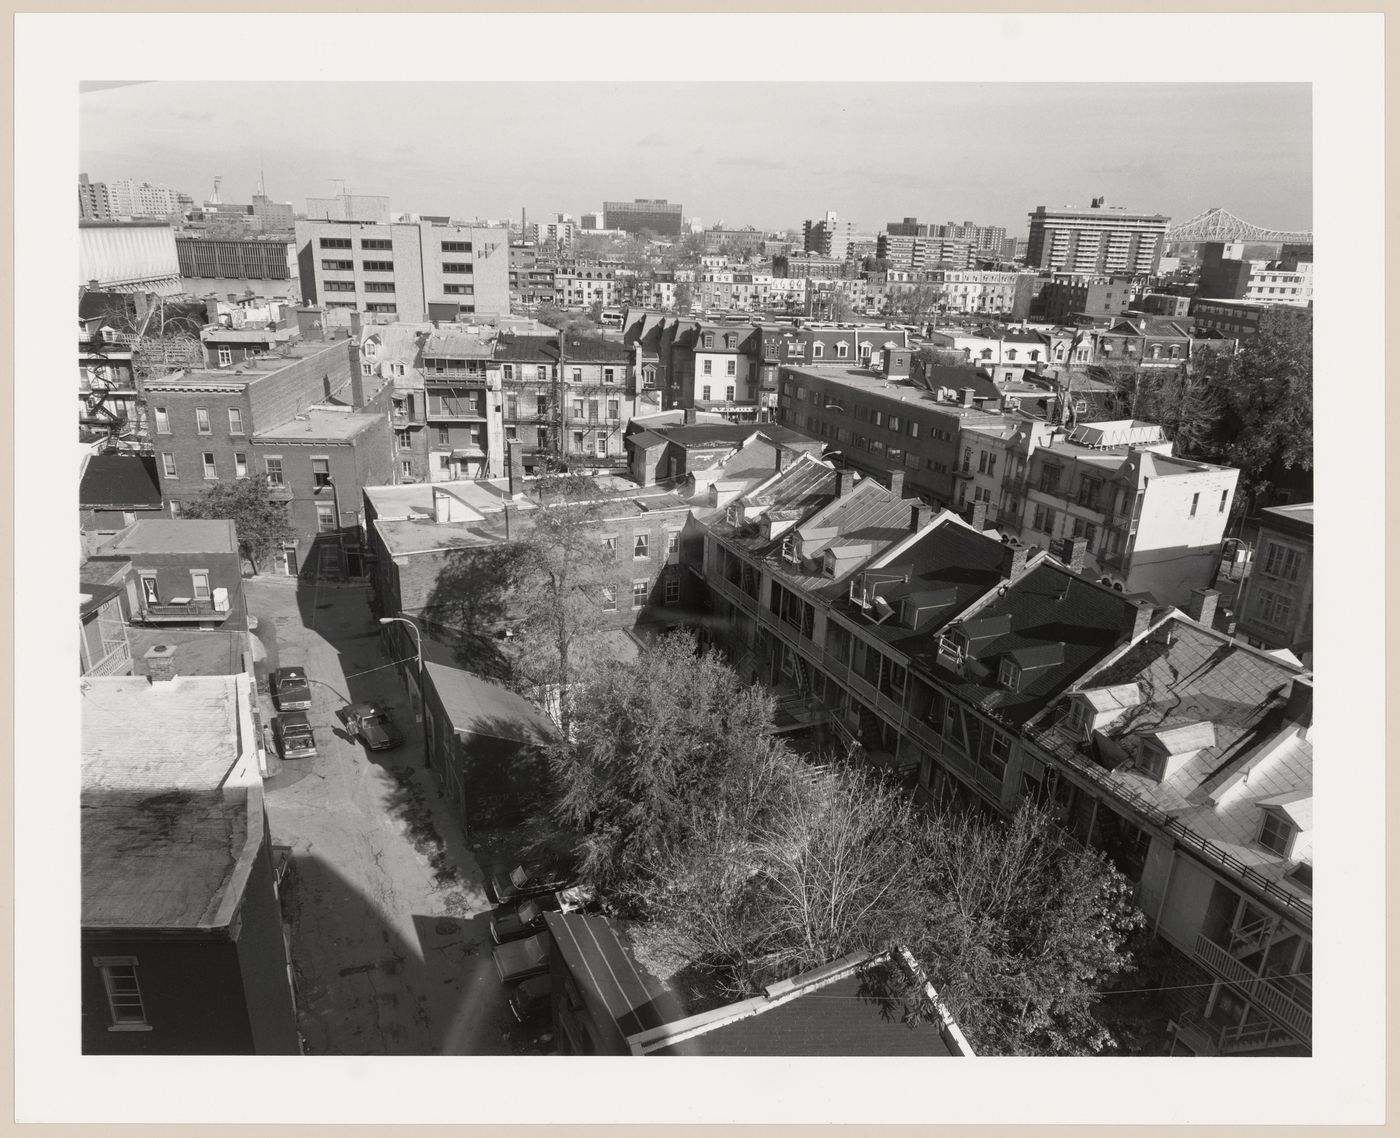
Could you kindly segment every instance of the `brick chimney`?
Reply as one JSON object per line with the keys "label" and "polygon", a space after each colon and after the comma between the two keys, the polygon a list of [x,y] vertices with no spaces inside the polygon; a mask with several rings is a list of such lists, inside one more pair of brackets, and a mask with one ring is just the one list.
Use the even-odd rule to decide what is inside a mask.
{"label": "brick chimney", "polygon": [[972,407],[975,394],[975,389],[970,387],[965,387],[960,389],[960,405],[963,407]]}
{"label": "brick chimney", "polygon": [[1136,640],[1146,631],[1152,620],[1154,612],[1154,607],[1152,601],[1142,601],[1140,602],[1129,602],[1136,605],[1131,634],[1131,639]]}
{"label": "brick chimney", "polygon": [[977,500],[970,504],[964,516],[972,528],[980,532],[986,528],[987,503],[982,500]]}
{"label": "brick chimney", "polygon": [[518,500],[524,494],[524,471],[522,447],[519,440],[508,440],[506,444],[507,448],[507,463],[508,493],[512,501]]}
{"label": "brick chimney", "polygon": [[775,447],[775,470],[780,473],[785,469],[789,457],[784,447],[780,445]]}
{"label": "brick chimney", "polygon": [[1285,703],[1284,714],[1287,721],[1296,723],[1305,728],[1310,727],[1312,722],[1313,694],[1313,684],[1311,679],[1304,677],[1298,677],[1293,680]]}
{"label": "brick chimney", "polygon": [[846,469],[838,471],[837,496],[843,498],[848,496],[853,490],[855,483],[855,471]]}
{"label": "brick chimney", "polygon": [[1212,628],[1219,598],[1221,594],[1218,590],[1207,588],[1194,589],[1186,608],[1187,615],[1199,623]]}
{"label": "brick chimney", "polygon": [[299,337],[302,341],[311,342],[318,342],[325,340],[325,332],[323,314],[321,309],[314,307],[298,307],[295,312]]}
{"label": "brick chimney", "polygon": [[693,407],[684,408],[684,424],[695,424],[697,420],[697,409]]}
{"label": "brick chimney", "polygon": [[1030,552],[1030,547],[1019,542],[1013,545],[1009,543],[1003,546],[1002,562],[999,573],[1009,581],[1014,581],[1024,573]]}
{"label": "brick chimney", "polygon": [[143,659],[146,665],[148,681],[152,683],[170,681],[176,677],[175,664],[175,646],[163,645],[155,645],[144,654]]}
{"label": "brick chimney", "polygon": [[1088,540],[1082,537],[1063,537],[1057,544],[1056,555],[1072,572],[1079,573],[1083,572]]}
{"label": "brick chimney", "polygon": [[889,475],[888,487],[891,493],[898,497],[902,497],[903,493],[905,474],[903,470],[891,471]]}
{"label": "brick chimney", "polygon": [[911,505],[910,518],[910,524],[911,532],[919,532],[928,525],[933,513],[933,507],[922,501],[916,501]]}

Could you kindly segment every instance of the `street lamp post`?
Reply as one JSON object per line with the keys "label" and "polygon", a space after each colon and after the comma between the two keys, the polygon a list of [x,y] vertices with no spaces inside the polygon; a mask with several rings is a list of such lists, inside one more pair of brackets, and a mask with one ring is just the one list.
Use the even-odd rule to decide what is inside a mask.
{"label": "street lamp post", "polygon": [[424,660],[422,648],[421,632],[414,621],[406,616],[380,617],[379,622],[382,626],[394,623],[404,623],[411,629],[414,635],[416,652],[418,695],[422,724],[424,761],[427,768],[432,769],[428,730],[428,721],[424,675]]}

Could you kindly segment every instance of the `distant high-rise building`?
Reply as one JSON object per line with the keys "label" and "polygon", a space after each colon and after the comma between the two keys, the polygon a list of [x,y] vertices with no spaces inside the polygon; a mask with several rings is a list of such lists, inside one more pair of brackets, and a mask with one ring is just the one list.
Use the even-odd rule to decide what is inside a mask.
{"label": "distant high-rise building", "polygon": [[181,194],[171,188],[146,182],[139,182],[129,179],[118,179],[106,183],[112,217],[137,217],[164,218],[181,212]]}
{"label": "distant high-rise building", "polygon": [[334,197],[324,198],[307,198],[307,220],[355,222],[382,224],[390,222],[388,197],[371,195],[356,195],[342,193]]}
{"label": "distant high-rise building", "polygon": [[587,212],[580,215],[580,228],[586,231],[592,231],[604,229],[603,214],[599,212]]}
{"label": "distant high-rise building", "polygon": [[843,261],[848,258],[855,235],[854,222],[839,219],[836,211],[828,211],[822,219],[804,221],[803,230],[804,250]]}
{"label": "distant high-rise building", "polygon": [[101,182],[91,182],[87,174],[79,174],[78,191],[80,220],[91,221],[109,220],[113,217],[107,185]]}
{"label": "distant high-rise building", "polygon": [[1042,205],[1029,215],[1030,224],[1026,260],[1029,267],[1091,274],[1122,273],[1154,274],[1157,269],[1170,219],[1166,215],[1129,212],[1126,208],[1106,206],[1102,197],[1092,199],[1089,208],[1049,209]]}
{"label": "distant high-rise building", "polygon": [[1006,237],[1005,227],[995,226],[981,226],[967,220],[960,224],[951,222],[935,227],[934,235],[948,239],[968,242],[974,250],[999,252]]}
{"label": "distant high-rise building", "polygon": [[262,232],[290,232],[295,226],[295,211],[291,202],[276,202],[261,192],[254,195],[252,199],[252,209],[257,228]]}
{"label": "distant high-rise building", "polygon": [[681,236],[683,226],[682,207],[681,203],[670,203],[665,199],[635,199],[631,202],[605,201],[603,211],[603,228],[620,230],[636,233],[647,229],[659,236]]}

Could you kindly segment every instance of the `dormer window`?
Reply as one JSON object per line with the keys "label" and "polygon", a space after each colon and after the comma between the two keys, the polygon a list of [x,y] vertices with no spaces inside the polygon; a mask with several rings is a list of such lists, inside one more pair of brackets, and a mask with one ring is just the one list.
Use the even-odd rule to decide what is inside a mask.
{"label": "dormer window", "polygon": [[372,359],[377,356],[378,344],[376,340],[371,339],[364,344],[364,353],[367,357]]}
{"label": "dormer window", "polygon": [[710,333],[706,333],[703,338],[703,347],[707,349],[712,349],[714,346],[714,336]]}
{"label": "dormer window", "polygon": [[834,578],[836,574],[836,558],[833,552],[828,549],[823,554],[823,559],[822,570],[825,576]]}
{"label": "dormer window", "polygon": [[727,524],[732,526],[736,526],[740,523],[741,517],[741,508],[736,504],[731,504],[726,509],[725,519]]}
{"label": "dormer window", "polygon": [[1260,831],[1257,839],[1258,843],[1266,849],[1284,858],[1288,857],[1299,829],[1281,812],[1266,808],[1263,812]]}
{"label": "dormer window", "polygon": [[1092,720],[1090,708],[1080,699],[1074,699],[1070,703],[1065,715],[1064,722],[1065,728],[1076,738],[1083,739],[1088,737],[1090,724]]}
{"label": "dormer window", "polygon": [[940,653],[952,658],[954,662],[960,665],[965,661],[968,651],[968,640],[961,632],[951,631],[943,633],[940,637]]}
{"label": "dormer window", "polygon": [[843,341],[836,344],[836,353],[839,358],[844,359],[848,357],[849,351],[849,346]]}
{"label": "dormer window", "polygon": [[732,349],[736,347],[737,341],[736,337],[731,334],[725,336],[724,341],[724,345],[726,349]]}
{"label": "dormer window", "polygon": [[782,555],[788,562],[799,563],[801,559],[801,538],[795,533],[790,533],[783,538]]}
{"label": "dormer window", "polygon": [[998,678],[1000,685],[1011,691],[1020,691],[1021,669],[1014,660],[1007,657],[1000,662]]}
{"label": "dormer window", "polygon": [[813,359],[819,359],[823,357],[824,345],[819,342],[813,342]]}

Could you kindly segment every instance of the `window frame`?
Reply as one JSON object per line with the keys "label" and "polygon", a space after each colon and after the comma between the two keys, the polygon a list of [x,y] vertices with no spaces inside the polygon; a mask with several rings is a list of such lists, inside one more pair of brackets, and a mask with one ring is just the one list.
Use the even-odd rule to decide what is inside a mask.
{"label": "window frame", "polygon": [[[100,971],[111,1020],[108,1031],[153,1031],[146,1010],[138,973],[139,961],[135,956],[101,956],[93,958],[93,965]],[[114,972],[117,968],[128,972],[132,991],[117,991],[114,986]],[[134,1014],[120,1010],[123,1006],[137,1009]],[[127,1002],[119,1005],[118,997]],[[129,1001],[134,995],[135,1001],[133,1006]]]}
{"label": "window frame", "polygon": [[[1299,834],[1299,828],[1280,811],[1266,807],[1262,811],[1260,825],[1255,839],[1256,843],[1266,850],[1288,861]],[[1284,838],[1281,849],[1270,843],[1271,839],[1276,836]]]}
{"label": "window frame", "polygon": [[235,407],[228,407],[228,413],[229,431],[230,435],[244,435],[241,408]]}
{"label": "window frame", "polygon": [[208,407],[196,407],[196,426],[197,434],[204,435],[208,435],[212,434],[211,420]]}
{"label": "window frame", "polygon": [[650,578],[633,578],[632,583],[632,609],[639,609],[645,607],[648,601],[650,593]]}

